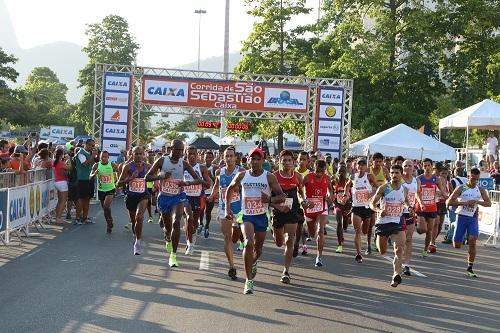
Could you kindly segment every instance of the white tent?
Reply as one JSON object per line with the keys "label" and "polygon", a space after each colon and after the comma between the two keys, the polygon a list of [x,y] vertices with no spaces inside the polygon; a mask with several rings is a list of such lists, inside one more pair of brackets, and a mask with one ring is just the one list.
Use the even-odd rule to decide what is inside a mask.
{"label": "white tent", "polygon": [[350,154],[357,156],[371,155],[377,152],[381,153],[385,156],[389,156],[394,157],[399,155],[411,159],[418,159],[429,158],[433,160],[456,160],[455,149],[403,124],[400,124],[391,128],[350,145]]}
{"label": "white tent", "polygon": [[496,129],[500,128],[500,104],[487,99],[485,100],[444,118],[439,120],[439,129],[452,128],[458,128],[465,129],[469,128],[490,129]]}

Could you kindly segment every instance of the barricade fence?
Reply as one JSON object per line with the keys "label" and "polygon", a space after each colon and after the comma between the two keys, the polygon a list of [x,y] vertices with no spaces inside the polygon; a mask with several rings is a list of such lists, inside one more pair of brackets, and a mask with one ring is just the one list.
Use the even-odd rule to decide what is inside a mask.
{"label": "barricade fence", "polygon": [[[27,235],[29,235],[29,227],[34,223],[38,223],[41,225],[42,219],[47,218],[54,209],[57,203],[57,196],[51,169],[41,169],[39,170],[31,170],[21,175],[16,175],[15,184],[19,181],[22,185],[8,187],[0,189],[0,241],[7,245],[10,243],[12,232],[19,238],[18,230],[22,230]],[[1,180],[9,179],[6,177]]]}
{"label": "barricade fence", "polygon": [[500,203],[500,191],[496,190],[492,190],[488,192],[492,203],[492,207],[487,207],[479,206],[478,216],[479,228],[479,233],[489,236],[487,240],[483,243],[486,245],[491,245],[495,247],[497,246],[497,240],[499,235]]}

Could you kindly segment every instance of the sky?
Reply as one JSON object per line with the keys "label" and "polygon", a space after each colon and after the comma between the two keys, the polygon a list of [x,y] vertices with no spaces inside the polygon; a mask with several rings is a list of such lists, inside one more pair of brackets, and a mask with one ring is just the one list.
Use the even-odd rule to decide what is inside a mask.
{"label": "sky", "polygon": [[[89,23],[97,23],[110,14],[120,15],[128,21],[130,31],[141,47],[138,56],[138,64],[143,66],[160,67],[173,67],[197,61],[198,51],[198,21],[199,15],[194,13],[194,9],[204,9],[208,12],[201,17],[201,59],[223,55],[225,0],[162,0],[133,1],[129,0],[87,0],[83,1],[65,0],[5,0],[21,48],[29,48],[42,44],[58,41],[67,41],[86,46],[85,26]],[[247,14],[244,0],[230,0],[230,52],[238,52],[241,47],[241,42],[246,39],[252,28],[254,18]],[[313,4],[318,0],[311,0]]]}

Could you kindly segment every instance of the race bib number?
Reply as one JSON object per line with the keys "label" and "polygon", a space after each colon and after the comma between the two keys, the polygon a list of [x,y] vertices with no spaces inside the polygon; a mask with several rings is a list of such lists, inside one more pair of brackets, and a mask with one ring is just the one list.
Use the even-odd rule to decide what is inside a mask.
{"label": "race bib number", "polygon": [[403,210],[403,206],[402,203],[395,203],[385,202],[384,209],[386,216],[392,217],[396,217],[401,216]]}
{"label": "race bib number", "polygon": [[355,199],[358,204],[363,205],[368,205],[369,203],[370,194],[368,190],[359,190],[355,192]]}
{"label": "race bib number", "polygon": [[265,213],[266,211],[264,206],[260,197],[245,197],[244,204],[245,210],[247,215],[260,215]]}
{"label": "race bib number", "polygon": [[422,200],[424,204],[431,204],[435,203],[435,189],[433,188],[428,188],[422,187]]}
{"label": "race bib number", "polygon": [[324,211],[324,199],[322,198],[307,198],[308,202],[313,204],[313,206],[312,208],[308,208],[306,209],[306,213],[319,213]]}
{"label": "race bib number", "polygon": [[180,188],[177,181],[169,179],[168,179],[161,181],[161,192],[171,195],[176,195],[180,193]]}
{"label": "race bib number", "polygon": [[285,198],[285,201],[284,202],[279,204],[280,207],[288,207],[291,211],[293,204],[293,198]]}
{"label": "race bib number", "polygon": [[113,178],[112,175],[100,175],[99,180],[101,184],[111,184],[113,182]]}
{"label": "race bib number", "polygon": [[[233,194],[231,199],[231,203],[238,202],[241,200],[240,195],[240,193],[235,193],[233,190]],[[222,200],[225,201],[226,194],[227,192],[227,188],[223,188],[221,189],[222,195]]]}
{"label": "race bib number", "polygon": [[413,207],[415,202],[415,198],[416,194],[412,192],[408,192],[408,195],[407,196],[410,207]]}
{"label": "race bib number", "polygon": [[345,197],[344,193],[337,193],[336,196],[336,201],[339,203],[343,203],[345,199]]}
{"label": "race bib number", "polygon": [[192,185],[186,186],[184,188],[184,192],[185,192],[187,196],[191,196],[193,197],[200,196],[202,191],[202,185],[200,184],[196,185]]}
{"label": "race bib number", "polygon": [[139,193],[144,193],[146,188],[146,183],[144,178],[135,178],[129,182],[128,187],[130,192]]}

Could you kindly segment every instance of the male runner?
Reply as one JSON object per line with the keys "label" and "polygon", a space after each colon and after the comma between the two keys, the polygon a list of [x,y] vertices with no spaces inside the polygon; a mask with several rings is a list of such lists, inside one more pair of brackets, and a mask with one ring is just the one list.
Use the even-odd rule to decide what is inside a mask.
{"label": "male runner", "polygon": [[425,258],[428,256],[428,251],[435,251],[435,245],[431,243],[432,239],[435,221],[437,216],[436,193],[437,187],[441,191],[443,196],[447,198],[448,194],[442,183],[440,178],[433,174],[433,163],[431,159],[427,158],[423,160],[424,174],[417,177],[416,212],[418,217],[417,232],[420,234],[426,233],[424,248],[422,252],[422,257]]}
{"label": "male runner", "polygon": [[417,181],[414,175],[414,166],[412,160],[405,160],[403,163],[403,168],[402,185],[407,189],[408,207],[405,207],[403,211],[403,220],[406,230],[406,243],[404,249],[403,264],[404,266],[403,273],[408,276],[412,275],[409,266],[412,254],[412,239],[415,227],[415,222],[416,218],[414,209],[416,192],[417,192]]}
{"label": "male runner", "polygon": [[101,151],[99,163],[94,163],[90,177],[91,179],[97,175],[98,191],[98,198],[101,204],[103,211],[105,220],[107,224],[107,228],[106,230],[109,235],[112,231],[113,225],[113,220],[111,211],[111,207],[116,189],[114,172],[117,168],[115,164],[109,161],[109,155],[107,151]]}
{"label": "male runner", "polygon": [[317,255],[315,263],[316,267],[323,267],[322,255],[325,242],[324,228],[328,221],[328,207],[332,202],[333,191],[330,180],[326,172],[326,162],[323,160],[317,160],[315,163],[315,171],[306,175],[303,181],[303,185],[305,189],[306,199],[303,203],[305,210],[305,217],[310,237],[314,237],[317,232]]}
{"label": "male runner", "polygon": [[241,185],[243,221],[241,229],[245,239],[245,248],[243,252],[246,280],[244,290],[244,294],[252,294],[254,284],[253,279],[257,272],[257,261],[262,253],[262,249],[265,238],[268,225],[268,212],[270,204],[278,204],[285,201],[285,196],[276,178],[272,173],[268,172],[263,169],[263,163],[265,159],[265,152],[261,149],[257,147],[249,151],[250,163],[250,170],[238,174],[233,180],[227,189],[225,201],[226,219],[233,221],[235,217],[231,209],[231,200]]}
{"label": "male runner", "polygon": [[344,193],[352,198],[352,220],[355,231],[355,240],[356,255],[355,259],[358,263],[362,263],[363,259],[361,252],[361,232],[367,235],[371,226],[371,220],[373,212],[369,207],[370,199],[377,186],[374,176],[371,174],[367,173],[367,165],[366,160],[360,158],[357,162],[357,172],[349,180],[346,185]]}
{"label": "male runner", "polygon": [[[390,237],[394,244],[393,277],[391,283],[391,287],[396,287],[402,282],[401,275],[401,266],[403,259],[405,240],[405,233],[402,228],[401,219],[403,211],[403,204],[407,202],[407,189],[401,184],[403,168],[399,165],[395,164],[391,166],[390,173],[391,178],[389,182],[379,187],[370,202],[370,208],[378,214],[378,219],[375,228],[377,236],[377,247],[381,255],[385,254],[387,250],[388,238]],[[376,206],[380,203],[380,207]]]}
{"label": "male runner", "polygon": [[[206,200],[205,207],[200,213],[200,225],[198,228],[199,234],[203,233],[205,238],[209,238],[209,228],[212,216],[211,216],[214,206],[215,202]],[[212,151],[205,152],[205,166],[207,167],[208,173],[210,177],[213,185],[215,181],[215,173],[217,169],[213,163],[214,159],[214,155]],[[204,189],[204,193],[207,199],[212,195],[212,187]],[[204,216],[207,221],[204,225],[203,221]]]}
{"label": "male runner", "polygon": [[[304,223],[305,219],[303,216],[304,213],[302,207],[299,207],[298,213],[300,216],[297,225],[296,235],[294,244],[293,257],[297,256],[299,252],[299,244],[300,240],[302,243],[301,247],[302,247],[301,255],[307,255],[308,251],[308,246],[307,248],[306,240],[309,236],[307,233],[306,228],[303,228]],[[308,168],[309,162],[309,155],[306,151],[301,151],[298,157],[298,167],[294,170],[301,175],[302,179],[311,172]]]}
{"label": "male runner", "polygon": [[[373,175],[376,184],[376,188],[386,183],[389,179],[389,175],[390,159],[389,159],[389,166],[384,166],[384,156],[380,153],[375,153],[372,158],[372,163],[373,161],[372,167],[370,167],[369,173]],[[367,235],[367,248],[365,252],[366,255],[370,255],[372,252],[371,244],[372,238],[373,227],[375,223],[376,218],[375,214],[372,214],[370,220],[370,224],[368,228]]]}
{"label": "male runner", "polygon": [[[155,191],[154,186],[154,182],[149,180],[146,184],[148,193],[150,194],[150,197],[148,201],[147,210],[149,217],[147,222],[149,223],[153,223],[152,210],[152,206],[154,206],[157,213],[156,206],[156,197],[154,194]],[[152,150],[148,150],[147,155],[147,161],[149,165],[153,165],[155,160],[155,152]]]}
{"label": "male runner", "polygon": [[278,182],[286,196],[284,204],[272,204],[273,209],[273,235],[276,245],[280,248],[285,242],[284,263],[284,267],[280,282],[290,284],[290,276],[289,272],[292,259],[293,251],[294,239],[299,219],[299,207],[300,209],[299,197],[304,198],[302,183],[302,176],[294,171],[293,158],[293,152],[284,149],[280,154],[280,165],[282,170],[274,173]]}
{"label": "male runner", "polygon": [[150,166],[144,160],[144,151],[142,147],[137,146],[132,149],[133,160],[125,164],[118,180],[117,186],[126,186],[126,191],[125,202],[129,215],[135,237],[134,248],[133,252],[136,256],[141,254],[141,241],[143,220],[149,196],[146,188],[145,175]]}
{"label": "male runner", "polygon": [[[201,183],[199,177],[188,162],[183,160],[184,145],[182,141],[176,139],[171,142],[170,154],[157,159],[146,175],[146,180],[151,181],[160,180],[160,192],[157,199],[162,221],[164,225],[164,232],[166,243],[165,245],[166,251],[170,254],[169,261],[169,267],[178,267],[176,255],[180,237],[180,224],[186,199],[186,193],[181,190],[183,186],[195,185]],[[188,182],[184,181],[184,172],[186,171],[192,176],[193,181]]]}
{"label": "male runner", "polygon": [[[187,239],[186,255],[192,255],[194,252],[195,235],[199,222],[200,212],[205,202],[204,199],[203,187],[208,188],[212,186],[212,183],[206,166],[198,163],[198,155],[197,148],[191,145],[187,149],[187,156],[188,162],[200,179],[202,179],[202,182],[184,187],[184,191],[187,197],[188,205],[185,205],[185,213],[187,217],[187,223],[185,229],[186,241]],[[184,172],[184,181],[192,183],[195,180],[191,174],[186,170]]]}
{"label": "male runner", "polygon": [[239,224],[242,216],[241,211],[241,203],[240,190],[236,188],[233,192],[233,195],[231,199],[231,210],[235,217],[232,221],[226,218],[225,203],[226,205],[225,198],[228,187],[239,172],[245,170],[235,164],[236,162],[235,148],[231,146],[224,151],[224,160],[226,165],[216,171],[214,184],[211,195],[207,199],[207,203],[213,203],[218,194],[219,198],[219,217],[221,226],[221,230],[224,237],[224,249],[229,265],[228,276],[233,280],[237,280],[237,273],[234,265],[233,248],[233,243],[236,242],[240,235]]}
{"label": "male runner", "polygon": [[478,206],[491,207],[491,201],[486,190],[478,187],[478,183],[480,175],[480,170],[473,167],[470,171],[467,183],[456,188],[446,202],[448,206],[458,206],[457,211],[458,218],[457,223],[453,237],[453,247],[460,248],[464,239],[466,232],[468,233],[468,259],[467,276],[473,278],[478,278],[473,270],[473,266],[476,255],[476,242],[479,234],[478,217]]}
{"label": "male runner", "polygon": [[348,180],[347,175],[347,169],[345,164],[341,164],[339,167],[338,175],[332,180],[334,192],[334,212],[336,217],[337,225],[337,233],[338,245],[335,253],[343,253],[344,238],[343,234],[347,229],[348,226],[351,222],[351,213],[352,203],[348,195],[345,195],[345,186]]}
{"label": "male runner", "polygon": [[[437,215],[438,215],[433,231],[432,243],[435,247],[437,237],[441,233],[444,222],[445,217],[447,213],[446,202],[446,198],[442,194],[439,188],[436,192],[437,204]],[[449,174],[449,170],[445,167],[441,165],[441,166],[437,172],[440,177],[442,182],[448,193],[450,193],[450,182],[448,179]]]}

